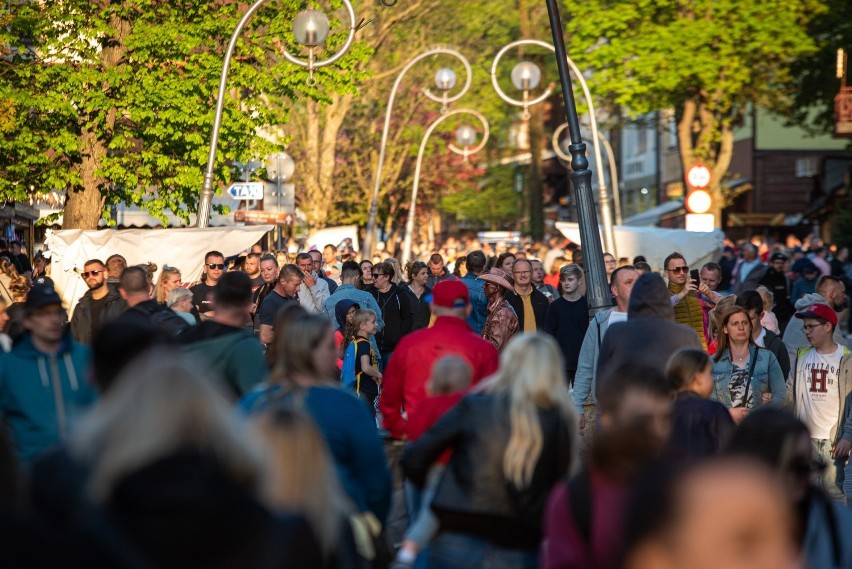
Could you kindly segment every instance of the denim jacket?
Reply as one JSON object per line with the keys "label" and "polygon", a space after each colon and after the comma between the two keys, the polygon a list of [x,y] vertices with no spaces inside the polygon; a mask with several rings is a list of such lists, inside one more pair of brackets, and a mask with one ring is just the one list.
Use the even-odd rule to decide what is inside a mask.
{"label": "denim jacket", "polygon": [[[786,403],[787,397],[787,392],[785,380],[779,364],[775,356],[770,351],[751,345],[749,361],[755,361],[751,376],[750,391],[753,395],[754,408],[761,406],[761,394],[768,392],[772,394],[771,404],[782,405]],[[730,352],[727,348],[718,361],[713,360],[713,367],[712,371],[715,384],[715,388],[710,397],[730,408],[732,404],[729,387],[734,365],[730,356]],[[754,357],[755,349],[758,356]]]}

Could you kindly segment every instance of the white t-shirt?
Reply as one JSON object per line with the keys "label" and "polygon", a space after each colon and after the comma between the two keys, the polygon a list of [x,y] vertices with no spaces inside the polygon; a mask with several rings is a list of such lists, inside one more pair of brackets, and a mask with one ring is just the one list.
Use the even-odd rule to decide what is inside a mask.
{"label": "white t-shirt", "polygon": [[627,316],[628,316],[627,312],[621,312],[616,310],[612,310],[609,316],[608,321],[608,327],[614,324],[619,322],[623,322],[627,321]]}
{"label": "white t-shirt", "polygon": [[813,439],[830,439],[832,430],[839,420],[840,403],[839,376],[839,367],[843,352],[843,346],[838,346],[832,354],[820,354],[814,349],[810,349],[797,364],[796,391],[796,413],[808,427]]}

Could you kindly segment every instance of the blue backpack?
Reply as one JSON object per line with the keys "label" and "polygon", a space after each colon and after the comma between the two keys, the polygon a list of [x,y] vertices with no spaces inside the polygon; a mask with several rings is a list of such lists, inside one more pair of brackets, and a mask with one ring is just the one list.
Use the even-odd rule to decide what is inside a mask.
{"label": "blue backpack", "polygon": [[360,383],[355,371],[356,367],[357,351],[358,342],[366,342],[366,339],[356,337],[347,347],[345,351],[342,365],[341,378],[341,382],[345,388],[354,390],[358,394],[360,390]]}

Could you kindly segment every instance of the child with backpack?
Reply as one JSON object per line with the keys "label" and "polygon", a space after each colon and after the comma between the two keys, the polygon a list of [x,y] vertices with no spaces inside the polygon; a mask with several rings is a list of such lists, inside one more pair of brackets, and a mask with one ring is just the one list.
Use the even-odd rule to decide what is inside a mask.
{"label": "child with backpack", "polygon": [[379,386],[383,377],[378,368],[378,359],[369,341],[369,337],[377,331],[376,315],[372,310],[364,309],[358,309],[352,317],[352,326],[356,332],[355,337],[346,350],[343,363],[342,378],[345,387],[351,389],[368,404],[371,414],[375,417],[376,401],[379,395]]}

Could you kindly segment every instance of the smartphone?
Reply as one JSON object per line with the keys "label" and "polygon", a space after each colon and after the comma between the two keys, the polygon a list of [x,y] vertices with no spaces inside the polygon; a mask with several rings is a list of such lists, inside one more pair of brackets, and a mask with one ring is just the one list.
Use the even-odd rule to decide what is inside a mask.
{"label": "smartphone", "polygon": [[700,271],[696,269],[692,269],[690,272],[690,279],[694,281],[696,285],[700,284],[699,272]]}

